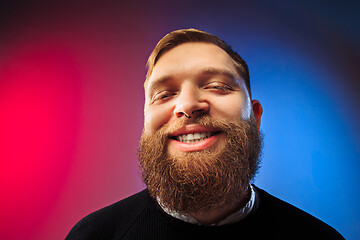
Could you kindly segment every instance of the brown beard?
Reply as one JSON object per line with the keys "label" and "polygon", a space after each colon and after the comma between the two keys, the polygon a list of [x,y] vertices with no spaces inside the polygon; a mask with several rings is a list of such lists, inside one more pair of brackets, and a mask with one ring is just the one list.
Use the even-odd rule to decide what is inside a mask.
{"label": "brown beard", "polygon": [[[206,115],[195,119],[188,119],[182,120],[170,127],[166,124],[159,129],[155,134],[149,135],[144,131],[141,137],[138,154],[143,180],[147,187],[151,196],[155,199],[159,198],[164,206],[172,210],[178,211],[189,214],[194,213],[205,213],[210,210],[235,201],[241,198],[247,188],[249,183],[255,176],[260,166],[260,160],[262,145],[262,135],[257,128],[256,120],[253,118],[247,121],[221,120],[215,120]],[[224,146],[215,146],[203,151],[190,152],[175,156],[170,156],[167,152],[168,135],[175,130],[190,123],[197,123],[204,126],[220,129],[225,135],[225,142]]]}

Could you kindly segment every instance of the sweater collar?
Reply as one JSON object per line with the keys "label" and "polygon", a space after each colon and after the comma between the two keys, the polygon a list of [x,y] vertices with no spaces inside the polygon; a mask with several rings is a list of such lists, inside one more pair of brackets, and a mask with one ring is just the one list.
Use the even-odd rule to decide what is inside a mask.
{"label": "sweater collar", "polygon": [[[229,215],[217,223],[215,223],[209,226],[220,226],[229,224],[234,223],[240,221],[246,217],[253,211],[258,207],[259,197],[259,196],[255,188],[251,185],[250,184],[251,195],[249,201],[246,203],[244,207],[237,211]],[[168,208],[163,205],[160,198],[156,199],[159,205],[164,212],[173,217],[183,221],[186,222],[199,225],[202,225],[197,219],[187,214],[182,213]]]}

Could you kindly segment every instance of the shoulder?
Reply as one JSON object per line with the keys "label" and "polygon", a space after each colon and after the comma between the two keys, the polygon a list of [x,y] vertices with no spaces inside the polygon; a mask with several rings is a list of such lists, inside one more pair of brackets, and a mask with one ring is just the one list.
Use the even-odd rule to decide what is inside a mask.
{"label": "shoulder", "polygon": [[81,219],[71,230],[66,238],[67,240],[74,239],[111,239],[116,237],[116,239],[121,238],[137,219],[145,208],[149,199],[148,190],[144,190],[140,192],[120,201],[94,212]]}
{"label": "shoulder", "polygon": [[[294,237],[312,239],[344,239],[336,230],[327,224],[302,210],[294,206],[271,195],[265,191],[256,187],[255,188],[259,194],[260,202],[257,214],[262,216],[270,225],[272,229],[281,229],[283,233]],[[275,224],[278,227],[274,227]],[[287,234],[291,233],[291,235]]]}

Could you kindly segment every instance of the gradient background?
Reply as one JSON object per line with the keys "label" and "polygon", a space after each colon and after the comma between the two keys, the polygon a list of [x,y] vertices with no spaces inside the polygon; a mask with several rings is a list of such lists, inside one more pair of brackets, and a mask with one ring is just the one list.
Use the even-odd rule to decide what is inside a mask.
{"label": "gradient background", "polygon": [[0,239],[63,239],[74,224],[87,214],[130,195],[144,188],[141,182],[137,165],[136,150],[143,124],[143,85],[146,59],[158,40],[165,34],[175,29],[193,27],[207,31],[224,39],[248,62],[252,84],[253,97],[262,103],[264,110],[262,128],[265,135],[265,145],[262,167],[255,183],[272,194],[314,215],[337,229],[348,239],[360,239],[360,140],[360,95],[360,57],[359,2],[352,1],[248,1],[180,1],[176,3],[168,1],[27,1],[1,1],[0,10]]}

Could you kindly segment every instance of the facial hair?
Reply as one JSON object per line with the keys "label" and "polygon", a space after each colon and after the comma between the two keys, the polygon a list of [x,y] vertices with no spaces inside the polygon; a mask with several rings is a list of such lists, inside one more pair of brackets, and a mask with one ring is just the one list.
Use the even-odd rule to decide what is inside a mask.
{"label": "facial hair", "polygon": [[[186,214],[199,213],[205,213],[210,210],[221,206],[225,204],[229,204],[241,198],[248,186],[250,181],[254,178],[260,166],[260,161],[262,146],[262,135],[257,126],[256,120],[252,118],[249,120],[233,120],[225,119],[219,120],[210,118],[207,114],[195,119],[186,119],[180,120],[171,126],[166,124],[153,134],[149,135],[144,130],[141,138],[138,153],[139,162],[141,167],[143,180],[146,185],[151,196],[155,199],[160,199],[162,206],[174,211],[178,211]],[[219,145],[215,145],[203,151],[188,152],[173,156],[168,155],[167,144],[169,140],[169,133],[173,132],[183,126],[191,123],[195,123],[207,127],[219,129],[225,136],[225,144]]]}

